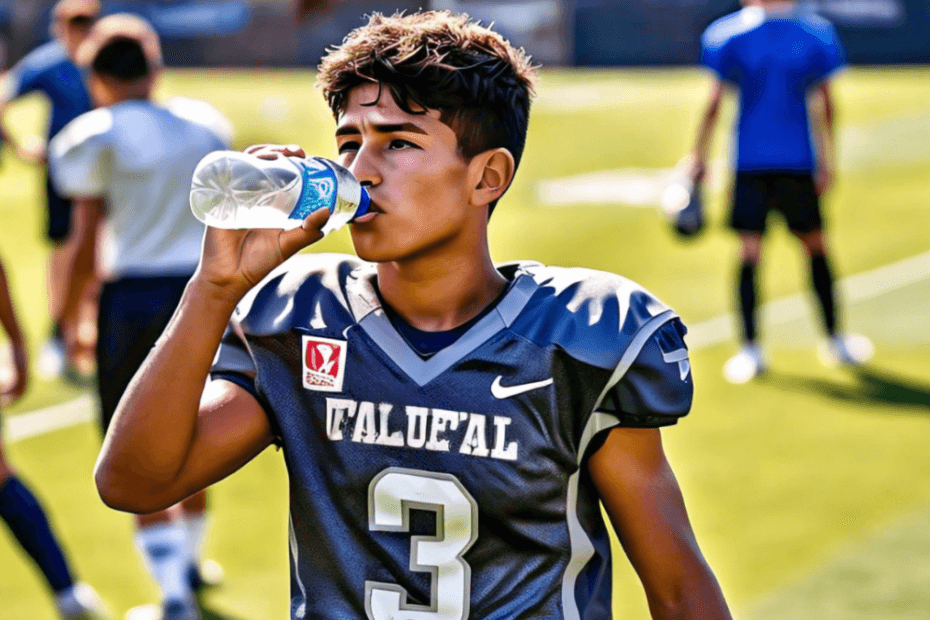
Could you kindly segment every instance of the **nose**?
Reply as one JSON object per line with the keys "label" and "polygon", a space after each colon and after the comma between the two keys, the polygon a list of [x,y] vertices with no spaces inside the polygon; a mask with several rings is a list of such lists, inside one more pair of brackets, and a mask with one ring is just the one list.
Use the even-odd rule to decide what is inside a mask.
{"label": "nose", "polygon": [[363,145],[359,150],[348,168],[358,181],[362,185],[369,188],[379,185],[382,180],[374,155],[371,151],[371,146]]}

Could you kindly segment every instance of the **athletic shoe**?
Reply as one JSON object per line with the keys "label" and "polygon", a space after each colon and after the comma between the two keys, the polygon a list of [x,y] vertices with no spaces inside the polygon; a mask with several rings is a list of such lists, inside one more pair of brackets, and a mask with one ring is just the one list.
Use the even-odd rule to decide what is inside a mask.
{"label": "athletic shoe", "polygon": [[76,583],[70,588],[57,594],[55,603],[59,613],[64,620],[101,620],[109,618],[109,612],[96,591],[86,583]]}
{"label": "athletic shoe", "polygon": [[819,352],[822,361],[828,365],[834,365],[859,366],[870,360],[874,353],[874,347],[870,339],[860,334],[839,334],[832,337],[824,346],[820,347]]}
{"label": "athletic shoe", "polygon": [[144,605],[132,608],[126,613],[125,620],[201,620],[201,615],[196,603],[192,600],[186,601],[166,601],[161,605]]}
{"label": "athletic shoe", "polygon": [[215,560],[204,560],[198,565],[192,564],[188,570],[188,581],[192,591],[197,592],[205,588],[220,586],[224,577],[224,570]]}
{"label": "athletic shoe", "polygon": [[47,380],[53,380],[63,376],[68,365],[64,341],[59,337],[51,336],[43,345],[37,361],[37,370],[40,377]]}
{"label": "athletic shoe", "polygon": [[743,384],[762,374],[766,371],[766,364],[760,348],[757,344],[746,344],[741,347],[738,353],[727,361],[723,369],[724,377],[730,382],[736,384]]}

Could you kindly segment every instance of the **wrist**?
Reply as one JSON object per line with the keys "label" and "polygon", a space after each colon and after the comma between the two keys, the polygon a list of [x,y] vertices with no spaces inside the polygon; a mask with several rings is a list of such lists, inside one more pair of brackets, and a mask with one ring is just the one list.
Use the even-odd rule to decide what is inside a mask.
{"label": "wrist", "polygon": [[204,277],[198,272],[190,279],[184,297],[196,300],[199,307],[204,305],[221,313],[231,313],[248,291],[247,287],[219,284]]}

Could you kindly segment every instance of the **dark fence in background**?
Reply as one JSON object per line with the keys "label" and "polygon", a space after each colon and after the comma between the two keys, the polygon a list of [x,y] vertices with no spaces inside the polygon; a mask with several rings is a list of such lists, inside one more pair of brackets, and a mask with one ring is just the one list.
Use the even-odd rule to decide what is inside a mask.
{"label": "dark fence in background", "polygon": [[[138,13],[152,21],[161,35],[168,66],[249,66],[270,67],[315,66],[326,48],[340,41],[347,31],[363,22],[363,15],[373,12],[413,11],[425,6],[463,11],[486,22],[492,22],[513,42],[526,48],[538,61],[546,65],[614,66],[619,65],[688,65],[698,62],[701,32],[713,20],[739,8],[739,0],[320,0],[319,11],[303,24],[295,24],[291,0],[256,2],[241,0],[104,0],[104,13],[123,11]],[[930,0],[798,0],[803,9],[817,11],[835,23],[853,64],[930,63]],[[0,0],[0,64],[8,65],[48,38],[50,1]]]}

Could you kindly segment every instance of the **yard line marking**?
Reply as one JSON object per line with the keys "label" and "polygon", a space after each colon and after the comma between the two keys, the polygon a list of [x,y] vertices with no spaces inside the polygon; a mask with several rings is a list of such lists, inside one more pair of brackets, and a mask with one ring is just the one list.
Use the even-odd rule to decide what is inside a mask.
{"label": "yard line marking", "polygon": [[[842,298],[849,303],[868,299],[908,285],[930,277],[930,251],[878,268],[842,279],[838,284]],[[689,349],[694,350],[710,346],[735,338],[736,317],[733,312],[690,326],[687,338]],[[771,325],[780,324],[805,316],[811,303],[806,293],[799,293],[764,304],[760,309],[764,322]]]}
{"label": "yard line marking", "polygon": [[[8,444],[91,421],[95,416],[95,400],[89,393],[67,402],[6,418],[3,436]],[[838,283],[845,300],[851,302],[867,299],[930,277],[930,251],[862,273],[847,277]],[[731,313],[690,326],[687,339],[690,349],[695,350],[713,345],[733,338],[734,332],[735,315]],[[800,293],[762,305],[762,312],[767,315],[766,322],[772,324],[784,323],[803,316],[809,305],[805,295]]]}
{"label": "yard line marking", "polygon": [[88,393],[67,402],[6,418],[3,436],[7,443],[13,443],[29,438],[80,424],[92,420],[95,414],[94,400]]}

